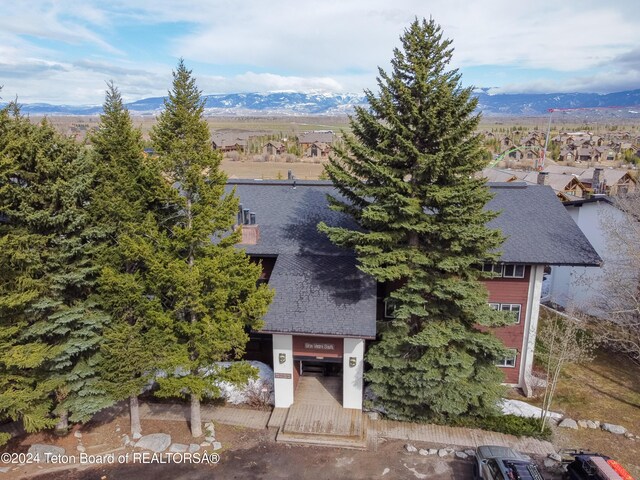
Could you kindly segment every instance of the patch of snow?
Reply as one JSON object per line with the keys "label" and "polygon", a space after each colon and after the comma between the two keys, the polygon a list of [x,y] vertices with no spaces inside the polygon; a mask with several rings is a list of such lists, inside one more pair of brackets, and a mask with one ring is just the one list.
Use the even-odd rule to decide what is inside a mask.
{"label": "patch of snow", "polygon": [[[521,417],[532,418],[541,418],[542,414],[542,410],[539,408],[522,401],[515,400],[503,399],[499,405],[503,414],[509,414]],[[559,413],[553,412],[547,412],[547,417],[558,420],[564,416]]]}

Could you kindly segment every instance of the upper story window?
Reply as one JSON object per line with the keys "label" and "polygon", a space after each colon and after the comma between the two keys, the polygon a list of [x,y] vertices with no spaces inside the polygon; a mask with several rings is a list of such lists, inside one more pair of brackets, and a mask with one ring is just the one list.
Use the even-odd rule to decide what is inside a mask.
{"label": "upper story window", "polygon": [[386,319],[390,319],[395,318],[395,306],[392,302],[391,300],[387,299],[384,302],[384,316]]}
{"label": "upper story window", "polygon": [[484,263],[482,266],[482,271],[494,273],[496,277],[511,278],[524,278],[525,272],[525,265],[509,264],[500,264]]}
{"label": "upper story window", "polygon": [[509,312],[513,316],[515,324],[519,324],[521,320],[521,304],[511,304],[489,303],[490,307],[496,310],[504,311]]}

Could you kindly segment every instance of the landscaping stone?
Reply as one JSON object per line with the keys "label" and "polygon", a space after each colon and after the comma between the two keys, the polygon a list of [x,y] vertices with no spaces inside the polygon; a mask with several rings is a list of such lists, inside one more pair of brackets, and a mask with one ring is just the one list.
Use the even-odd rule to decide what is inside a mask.
{"label": "landscaping stone", "polygon": [[28,453],[34,456],[39,454],[40,458],[40,462],[46,462],[47,456],[58,456],[66,454],[64,448],[46,444],[34,444],[28,449]]}
{"label": "landscaping stone", "polygon": [[380,413],[371,411],[372,412],[367,412],[367,415],[370,419],[375,421],[379,419],[379,414]]}
{"label": "landscaping stone", "polygon": [[468,456],[471,456],[469,457],[475,456],[475,451],[472,449],[468,449],[464,451]]}
{"label": "landscaping stone", "polygon": [[418,453],[423,456],[427,456],[429,455],[429,451],[424,449],[419,449]]}
{"label": "landscaping stone", "polygon": [[82,445],[78,445],[76,448],[78,452],[82,453],[86,452],[86,448]]}
{"label": "landscaping stone", "polygon": [[190,444],[188,448],[188,452],[190,453],[194,453],[199,451],[201,447],[200,446],[199,444]]}
{"label": "landscaping stone", "polygon": [[468,457],[468,456],[465,452],[461,451],[456,451],[455,454],[456,457],[462,459],[467,459]]}
{"label": "landscaping stone", "polygon": [[129,446],[131,444],[131,440],[129,436],[125,434],[122,438],[123,445],[125,446]]}
{"label": "landscaping stone", "polygon": [[429,449],[428,451],[429,455],[434,455],[438,453],[438,450],[436,449]]}
{"label": "landscaping stone", "polygon": [[79,431],[75,431],[74,433],[74,437],[79,439],[82,438],[82,433]]}
{"label": "landscaping stone", "polygon": [[603,424],[602,425],[602,429],[611,433],[616,434],[622,435],[626,433],[626,428],[622,426],[613,424],[605,423]]}
{"label": "landscaping stone", "polygon": [[597,429],[598,427],[598,426],[595,421],[588,420],[587,419],[586,424],[589,429]]}
{"label": "landscaping stone", "polygon": [[215,427],[213,423],[211,422],[205,422],[204,427],[205,433],[207,437],[211,437],[215,439]]}
{"label": "landscaping stone", "polygon": [[626,438],[630,439],[634,439],[634,435],[633,434],[629,432],[625,432],[624,435]]}
{"label": "landscaping stone", "polygon": [[561,462],[562,460],[562,456],[555,452],[548,455],[548,458],[555,461],[556,462]]}
{"label": "landscaping stone", "polygon": [[455,451],[456,450],[450,447],[448,447],[444,449],[448,454],[453,454]]}
{"label": "landscaping stone", "polygon": [[117,431],[117,433],[121,431],[121,428],[119,427],[117,427],[115,431],[116,433]]}
{"label": "landscaping stone", "polygon": [[205,439],[205,441],[211,443],[215,441],[216,440],[214,436],[206,436]]}
{"label": "landscaping stone", "polygon": [[212,449],[215,451],[222,449],[222,445],[221,442],[216,441],[212,443]]}
{"label": "landscaping stone", "polygon": [[601,426],[601,422],[599,421],[594,421],[594,423],[596,426],[596,428],[600,428]]}
{"label": "landscaping stone", "polygon": [[416,447],[414,445],[410,444],[406,444],[404,447],[406,451],[410,453],[414,453],[418,451]]}
{"label": "landscaping stone", "polygon": [[10,469],[12,467],[8,466],[10,467],[0,467],[0,473],[7,473]]}
{"label": "landscaping stone", "polygon": [[169,448],[169,452],[176,453],[183,453],[187,451],[189,447],[188,445],[184,444],[177,443],[173,443]]}
{"label": "landscaping stone", "polygon": [[207,447],[211,446],[211,443],[207,442],[204,442],[200,443],[200,446],[203,447]]}
{"label": "landscaping stone", "polygon": [[578,426],[575,420],[569,418],[565,418],[560,422],[558,426],[564,428],[578,429]]}
{"label": "landscaping stone", "polygon": [[138,432],[137,432],[132,435],[133,440],[140,440],[138,439],[142,438],[142,434]]}
{"label": "landscaping stone", "polygon": [[543,463],[546,468],[550,468],[555,466],[558,463],[553,460],[549,458],[545,458]]}
{"label": "landscaping stone", "polygon": [[144,436],[135,444],[136,447],[145,449],[153,451],[157,453],[165,451],[171,444],[171,436],[167,434],[163,433],[157,433]]}
{"label": "landscaping stone", "polygon": [[437,453],[439,457],[444,457],[448,455],[448,454],[447,450],[443,449],[439,449]]}
{"label": "landscaping stone", "polygon": [[577,423],[580,428],[588,428],[587,421],[585,420],[578,420]]}

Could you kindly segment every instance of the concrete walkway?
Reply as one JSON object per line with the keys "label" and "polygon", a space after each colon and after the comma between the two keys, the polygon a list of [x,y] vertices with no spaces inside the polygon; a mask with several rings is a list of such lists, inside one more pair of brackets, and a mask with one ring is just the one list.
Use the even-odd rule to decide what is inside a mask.
{"label": "concrete walkway", "polygon": [[[481,445],[490,445],[507,446],[523,453],[545,455],[555,452],[553,445],[549,442],[526,437],[520,437],[482,430],[386,420],[366,420],[367,437],[372,440],[368,445],[374,445],[377,437],[423,443],[438,446],[447,446],[463,448],[475,448]],[[269,423],[272,412],[268,411],[243,408],[203,406],[201,413],[203,422],[208,421],[254,429],[266,429],[268,424],[273,428],[280,429],[288,417],[289,409],[274,409],[273,414],[279,418]],[[141,419],[177,421],[189,421],[189,405],[183,404],[151,403],[145,402],[140,405]],[[337,423],[330,415],[325,421],[332,424]],[[320,431],[324,430],[319,426],[315,426]],[[330,430],[336,427],[328,425]]]}

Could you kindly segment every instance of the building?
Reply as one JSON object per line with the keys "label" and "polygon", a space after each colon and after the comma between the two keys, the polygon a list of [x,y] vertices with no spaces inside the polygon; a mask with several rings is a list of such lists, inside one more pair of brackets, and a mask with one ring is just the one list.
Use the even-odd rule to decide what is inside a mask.
{"label": "building", "polygon": [[[274,367],[275,407],[290,407],[295,400],[296,386],[301,375],[312,374],[342,377],[342,404],[343,408],[362,409],[364,357],[367,344],[376,339],[376,324],[390,314],[383,303],[384,288],[359,270],[354,252],[336,247],[316,227],[321,220],[331,225],[356,227],[350,218],[329,209],[327,194],[339,196],[329,181],[269,181],[231,180],[228,189],[235,188],[241,202],[243,214],[239,218],[243,232],[242,246],[255,261],[262,261],[263,279],[275,289],[275,297],[260,332],[254,332],[247,350],[249,357],[266,361]],[[561,204],[550,187],[520,183],[489,184],[494,196],[487,208],[502,212],[489,226],[502,231],[506,238],[498,265],[478,266],[496,272],[496,278],[485,280],[493,308],[514,312],[515,325],[496,329],[496,334],[512,352],[500,365],[505,373],[505,383],[527,389],[532,367],[543,273],[546,265],[596,266],[599,262],[599,257]]]}

